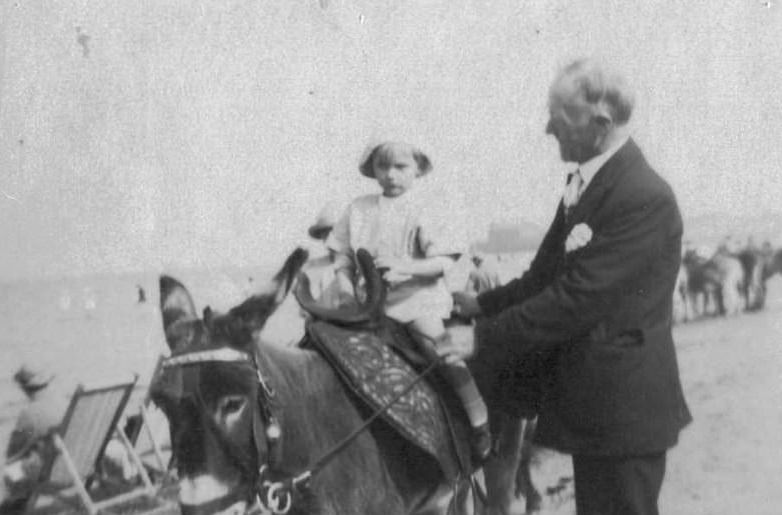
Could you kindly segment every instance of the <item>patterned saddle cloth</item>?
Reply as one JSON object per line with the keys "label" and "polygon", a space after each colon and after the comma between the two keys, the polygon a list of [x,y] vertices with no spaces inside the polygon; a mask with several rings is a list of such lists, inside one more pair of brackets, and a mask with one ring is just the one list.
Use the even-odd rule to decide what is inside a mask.
{"label": "patterned saddle cloth", "polygon": [[[377,328],[360,329],[340,327],[324,321],[315,320],[308,323],[308,332],[310,343],[331,364],[346,386],[373,410],[380,409],[397,396],[416,380],[424,362],[422,358],[415,359],[414,344],[402,327],[388,319]],[[462,408],[435,372],[425,380],[420,381],[384,412],[382,418],[406,439],[436,459],[448,481],[467,477],[471,472],[468,424]]]}

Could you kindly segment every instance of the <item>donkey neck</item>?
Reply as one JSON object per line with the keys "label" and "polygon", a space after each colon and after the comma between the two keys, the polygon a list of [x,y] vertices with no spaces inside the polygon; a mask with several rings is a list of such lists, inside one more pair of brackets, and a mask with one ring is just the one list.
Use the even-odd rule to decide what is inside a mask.
{"label": "donkey neck", "polygon": [[259,345],[259,352],[262,362],[263,373],[268,375],[270,385],[276,392],[275,405],[282,431],[280,443],[282,451],[282,466],[286,472],[298,473],[311,466],[314,461],[326,453],[351,431],[361,419],[355,407],[350,400],[337,376],[324,359],[317,352],[295,348],[285,348],[273,345]]}

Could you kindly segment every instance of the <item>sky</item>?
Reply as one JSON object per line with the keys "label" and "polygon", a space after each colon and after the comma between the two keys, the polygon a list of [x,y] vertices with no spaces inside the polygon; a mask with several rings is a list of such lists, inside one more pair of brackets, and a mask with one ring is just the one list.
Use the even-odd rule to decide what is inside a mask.
{"label": "sky", "polygon": [[376,185],[358,174],[357,164],[368,143],[401,138],[417,144],[431,157],[435,171],[419,186],[470,239],[482,238],[490,222],[530,221],[544,227],[550,222],[569,166],[559,161],[556,142],[545,134],[547,89],[558,68],[579,56],[595,56],[622,70],[638,96],[631,130],[653,166],[672,184],[685,218],[718,212],[739,216],[781,211],[782,107],[779,96],[782,20],[779,1],[606,1],[365,1],[313,0],[305,2],[236,1],[109,1],[0,2],[0,280],[106,272],[164,270],[174,267],[273,266],[306,237],[306,229],[325,203],[376,191]]}

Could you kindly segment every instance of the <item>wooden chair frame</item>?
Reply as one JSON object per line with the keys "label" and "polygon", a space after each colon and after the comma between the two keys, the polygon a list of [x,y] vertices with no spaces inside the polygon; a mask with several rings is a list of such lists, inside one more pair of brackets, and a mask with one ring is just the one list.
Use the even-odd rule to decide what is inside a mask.
{"label": "wooden chair frame", "polygon": [[[168,461],[164,454],[165,450],[161,444],[159,439],[160,435],[154,433],[154,425],[150,412],[150,408],[153,404],[148,390],[146,395],[140,406],[139,411],[141,422],[137,428],[129,435],[129,439],[133,446],[139,458],[144,462],[144,458],[149,454],[149,448],[141,447],[144,438],[146,438],[153,454],[155,465],[154,470],[163,474],[164,480],[173,478],[172,470],[173,462],[173,456],[169,456]],[[162,370],[162,366],[165,356],[161,355],[158,359],[150,380],[151,385]]]}
{"label": "wooden chair frame", "polygon": [[[41,480],[27,504],[27,510],[32,511],[41,495],[53,493],[57,497],[66,496],[75,491],[89,514],[94,515],[106,508],[117,505],[141,496],[153,498],[157,492],[133,446],[123,431],[117,426],[138,378],[136,374],[131,381],[100,385],[79,385],[73,395],[62,422],[49,436],[55,451],[45,464],[42,471]],[[114,435],[118,437],[139,472],[142,484],[132,490],[98,501],[94,500],[89,491],[108,443]],[[112,418],[107,423],[103,417],[94,420],[99,426],[100,442],[97,446],[92,442],[85,440],[83,448],[79,448],[82,435],[72,434],[76,429],[85,426],[77,418],[89,415],[79,411],[80,403],[85,399],[98,399],[103,396],[107,407],[103,410]],[[73,486],[69,487],[55,488],[54,492],[47,491],[47,487],[53,486],[53,474],[58,475],[57,482],[61,484],[65,482],[67,476]],[[85,452],[87,458],[77,459],[79,451]]]}

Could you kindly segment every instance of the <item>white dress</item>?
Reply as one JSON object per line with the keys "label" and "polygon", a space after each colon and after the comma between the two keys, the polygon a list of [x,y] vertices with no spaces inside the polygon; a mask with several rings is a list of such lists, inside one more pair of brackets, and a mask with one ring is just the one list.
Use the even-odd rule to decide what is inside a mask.
{"label": "white dress", "polygon": [[[363,247],[374,257],[383,256],[417,259],[458,255],[465,251],[465,246],[454,230],[448,230],[448,216],[437,216],[431,206],[421,201],[413,190],[398,197],[391,198],[378,194],[362,196],[352,202],[329,236],[326,245],[337,253],[337,262],[355,264],[355,251]],[[408,323],[416,319],[430,317],[449,318],[452,307],[452,298],[442,276],[430,278],[415,277],[390,287],[387,294],[385,310],[387,316],[403,323]]]}

